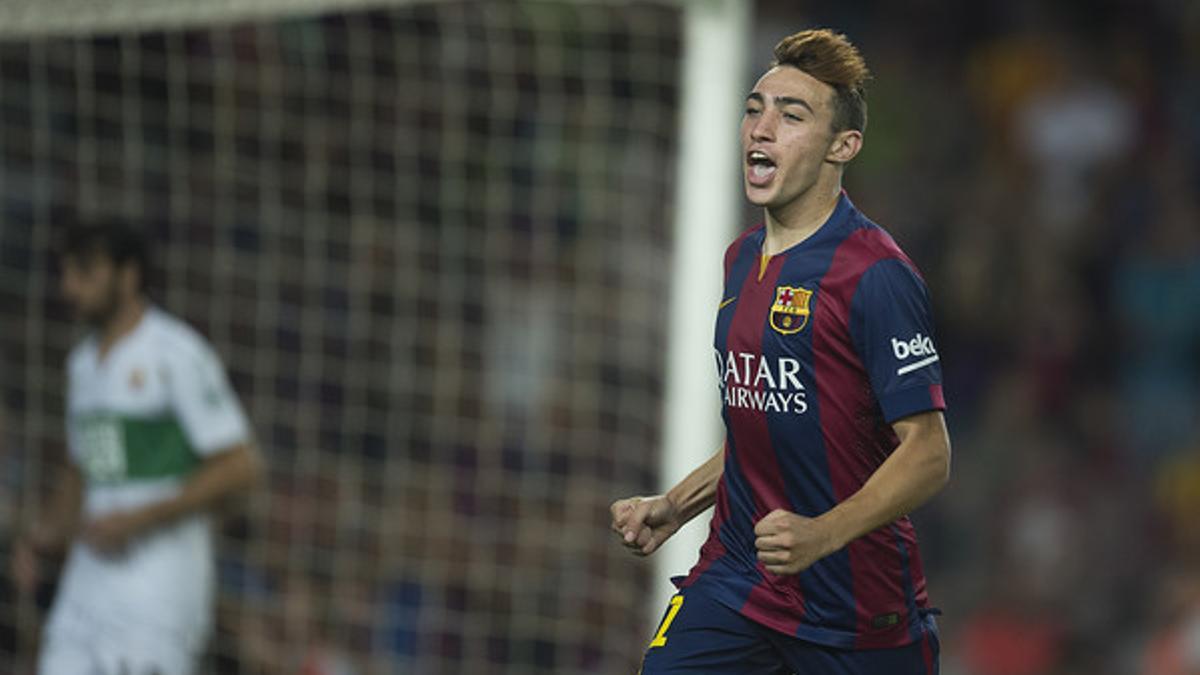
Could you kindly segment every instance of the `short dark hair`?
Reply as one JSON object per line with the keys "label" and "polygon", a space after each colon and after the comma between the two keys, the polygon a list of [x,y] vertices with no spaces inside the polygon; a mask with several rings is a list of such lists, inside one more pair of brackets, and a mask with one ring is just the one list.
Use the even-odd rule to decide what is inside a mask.
{"label": "short dark hair", "polygon": [[858,50],[845,35],[828,29],[812,29],[796,33],[781,40],[774,49],[774,66],[784,65],[794,67],[835,89],[833,128],[835,132],[851,129],[864,133],[867,121],[866,84],[871,77],[865,61]]}
{"label": "short dark hair", "polygon": [[74,224],[67,228],[60,241],[59,256],[80,259],[89,258],[96,255],[101,255],[108,258],[117,266],[132,264],[138,269],[140,291],[147,287],[150,267],[149,248],[146,236],[140,231],[122,223],[104,221]]}

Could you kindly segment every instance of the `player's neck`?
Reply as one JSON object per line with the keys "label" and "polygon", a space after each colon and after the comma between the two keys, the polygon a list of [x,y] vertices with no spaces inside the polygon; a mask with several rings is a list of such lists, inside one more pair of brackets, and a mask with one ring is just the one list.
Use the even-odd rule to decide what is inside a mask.
{"label": "player's neck", "polygon": [[825,183],[819,182],[792,201],[776,209],[768,208],[764,209],[765,214],[766,232],[762,253],[769,256],[775,255],[800,243],[812,236],[828,219],[836,208],[841,194],[840,180]]}
{"label": "player's neck", "polygon": [[101,360],[124,337],[136,329],[147,309],[148,304],[145,298],[139,295],[129,301],[122,304],[113,315],[106,320],[99,330],[99,352]]}

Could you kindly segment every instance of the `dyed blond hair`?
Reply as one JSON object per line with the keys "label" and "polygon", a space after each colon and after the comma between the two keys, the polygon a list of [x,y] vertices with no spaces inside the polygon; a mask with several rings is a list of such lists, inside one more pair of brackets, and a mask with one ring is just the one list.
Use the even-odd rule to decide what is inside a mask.
{"label": "dyed blond hair", "polygon": [[871,76],[864,59],[858,50],[845,35],[828,29],[813,29],[799,32],[784,38],[775,46],[773,66],[792,66],[835,89],[833,127],[835,132],[851,129],[864,132],[867,122],[866,84]]}

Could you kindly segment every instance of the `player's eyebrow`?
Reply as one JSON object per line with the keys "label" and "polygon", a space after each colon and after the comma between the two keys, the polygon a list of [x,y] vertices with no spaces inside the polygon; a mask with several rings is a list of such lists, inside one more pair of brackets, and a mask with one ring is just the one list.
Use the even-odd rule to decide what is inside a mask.
{"label": "player's eyebrow", "polygon": [[788,96],[780,96],[775,98],[775,102],[777,106],[798,105],[806,109],[811,114],[815,114],[813,107],[803,98]]}
{"label": "player's eyebrow", "polygon": [[[803,98],[792,96],[777,96],[772,99],[777,106],[798,105],[808,110],[810,114],[815,114],[813,107]],[[754,101],[765,106],[765,98],[760,92],[752,92],[747,97],[747,101]]]}

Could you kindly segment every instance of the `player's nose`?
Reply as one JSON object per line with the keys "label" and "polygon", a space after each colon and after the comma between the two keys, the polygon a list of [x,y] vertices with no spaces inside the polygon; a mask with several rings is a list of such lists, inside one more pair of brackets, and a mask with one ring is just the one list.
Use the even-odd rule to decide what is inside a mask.
{"label": "player's nose", "polygon": [[77,306],[81,302],[82,290],[80,281],[72,275],[66,275],[60,280],[59,285],[60,297],[72,306]]}
{"label": "player's nose", "polygon": [[768,111],[764,110],[762,114],[757,117],[752,126],[750,131],[751,139],[757,142],[772,141],[775,137],[776,116]]}

